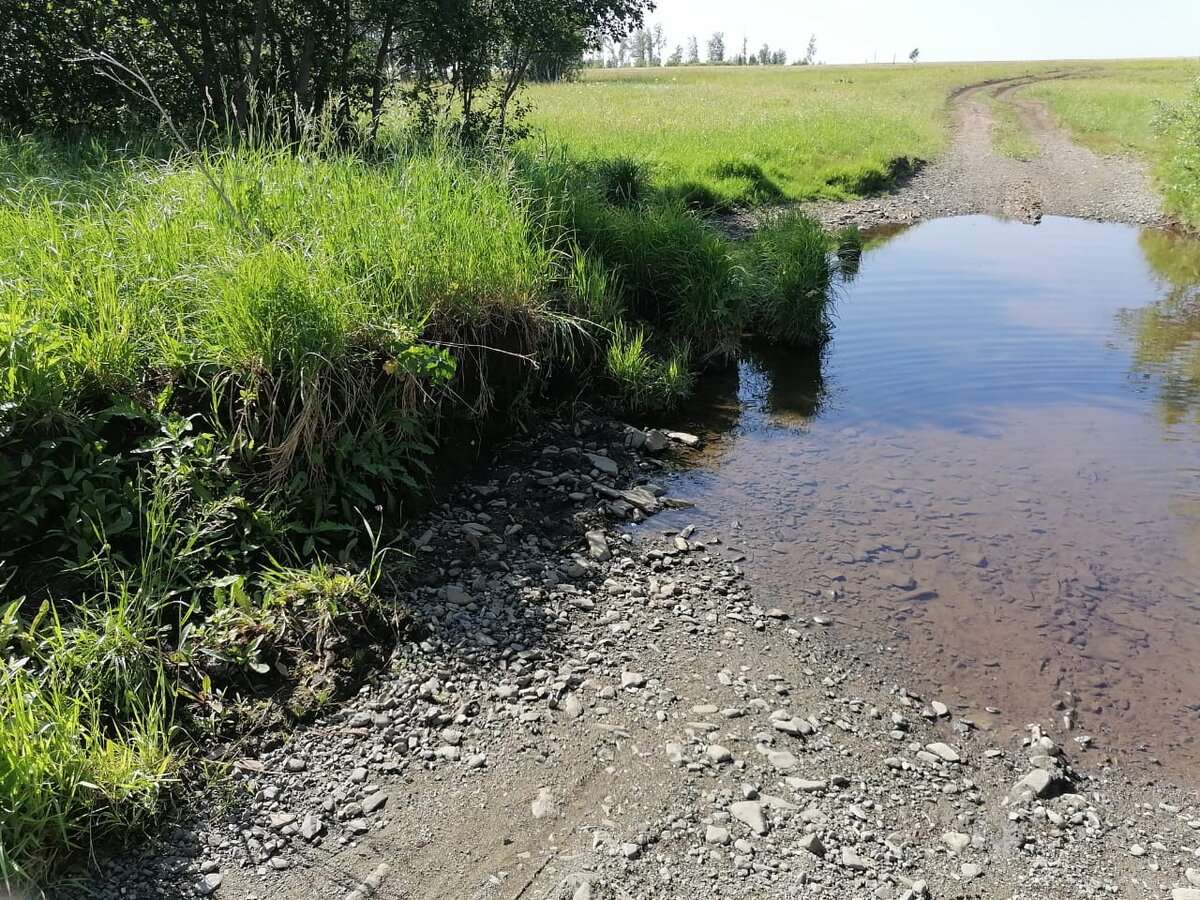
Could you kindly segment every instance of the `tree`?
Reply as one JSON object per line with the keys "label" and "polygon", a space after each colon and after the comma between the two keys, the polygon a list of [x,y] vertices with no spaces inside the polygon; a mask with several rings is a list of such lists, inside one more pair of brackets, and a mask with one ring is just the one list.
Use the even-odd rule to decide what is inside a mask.
{"label": "tree", "polygon": [[678,44],[666,60],[666,65],[671,67],[680,66],[683,61],[684,49],[682,44]]}
{"label": "tree", "polygon": [[779,66],[783,66],[787,65],[788,59],[788,55],[786,50],[781,49],[776,51],[773,55],[772,63]]}
{"label": "tree", "polygon": [[911,62],[915,64],[918,60],[919,54],[920,52],[918,48],[914,48],[910,53],[908,58]]}
{"label": "tree", "polygon": [[724,62],[725,56],[724,32],[716,32],[710,38],[707,45],[707,57],[709,63],[720,63]]}
{"label": "tree", "polygon": [[744,34],[741,52],[736,61],[736,65],[746,65],[749,59],[748,52],[748,39]]}
{"label": "tree", "polygon": [[697,37],[691,36],[688,40],[686,56],[685,61],[687,65],[696,65],[700,63],[700,58]]}
{"label": "tree", "polygon": [[817,39],[815,34],[812,34],[807,46],[805,56],[803,62],[807,65],[812,65],[816,63],[817,45]]}
{"label": "tree", "polygon": [[773,56],[768,44],[764,43],[760,49],[758,55],[758,62],[762,65],[770,65],[773,61]]}
{"label": "tree", "polygon": [[655,23],[651,33],[652,41],[652,65],[659,66],[663,65],[663,55],[666,45],[666,38],[661,23]]}

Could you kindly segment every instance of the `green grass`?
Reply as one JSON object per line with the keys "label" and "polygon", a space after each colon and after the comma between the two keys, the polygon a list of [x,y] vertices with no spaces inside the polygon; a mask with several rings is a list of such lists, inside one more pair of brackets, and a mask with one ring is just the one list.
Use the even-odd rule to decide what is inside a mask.
{"label": "green grass", "polygon": [[952,89],[987,79],[1045,71],[1054,63],[1005,63],[1001,64],[785,67],[709,67],[588,71],[578,82],[535,86],[528,93],[534,110],[530,120],[553,143],[563,143],[580,158],[629,156],[648,164],[657,185],[700,206],[723,206],[821,198],[845,199],[880,187],[892,179],[898,160],[935,159],[947,145],[947,100]]}
{"label": "green grass", "polygon": [[1194,60],[1147,60],[1082,64],[1088,71],[1081,77],[1034,84],[1022,90],[1022,94],[1046,101],[1054,118],[1070,131],[1077,141],[1099,153],[1133,152],[1154,158],[1162,151],[1161,136],[1154,125],[1162,103],[1173,103],[1182,99],[1190,83],[1200,72],[1200,63]]}
{"label": "green grass", "polygon": [[991,108],[995,121],[992,136],[993,145],[997,152],[1009,158],[1025,161],[1036,159],[1042,155],[1042,148],[1032,137],[1024,124],[1018,111],[1011,103],[998,98],[989,92],[984,92],[979,95]]}

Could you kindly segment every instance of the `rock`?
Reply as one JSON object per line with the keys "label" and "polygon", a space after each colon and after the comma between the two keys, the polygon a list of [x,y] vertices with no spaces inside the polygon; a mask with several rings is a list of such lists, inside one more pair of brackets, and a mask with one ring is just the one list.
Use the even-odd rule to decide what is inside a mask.
{"label": "rock", "polygon": [[834,623],[832,618],[819,615],[812,618],[813,623],[819,626],[826,627],[832,626]]}
{"label": "rock", "polygon": [[482,753],[472,755],[466,760],[465,765],[468,770],[477,770],[485,767],[487,763],[487,755]]}
{"label": "rock", "polygon": [[594,900],[594,894],[592,886],[589,881],[584,880],[579,883],[572,895],[572,900]]}
{"label": "rock", "polygon": [[289,772],[296,773],[306,771],[307,765],[304,760],[297,757],[289,757],[285,762],[285,769]]}
{"label": "rock", "polygon": [[948,832],[942,835],[942,840],[950,849],[955,855],[960,855],[970,847],[971,839],[970,835],[958,832]]}
{"label": "rock", "polygon": [[1191,885],[1195,887],[1200,887],[1200,870],[1190,868],[1185,871],[1185,878],[1189,883]]}
{"label": "rock", "polygon": [[462,731],[455,729],[445,729],[440,732],[440,739],[446,744],[457,747],[462,743],[464,736]]}
{"label": "rock", "polygon": [[1176,888],[1172,890],[1171,896],[1172,900],[1200,900],[1200,889],[1192,888]]}
{"label": "rock", "polygon": [[303,820],[300,829],[299,833],[302,838],[307,841],[312,841],[324,831],[324,823],[319,817],[312,813],[308,813]]}
{"label": "rock", "polygon": [[585,535],[588,547],[588,553],[591,558],[600,561],[606,561],[611,559],[612,555],[604,532],[598,530],[594,530],[586,533]]}
{"label": "rock", "polygon": [[368,776],[367,768],[357,767],[350,772],[350,781],[356,784],[365,782]]}
{"label": "rock", "polygon": [[360,835],[369,831],[369,825],[365,819],[361,818],[355,818],[347,822],[345,828],[353,835]]}
{"label": "rock", "polygon": [[581,701],[573,694],[569,694],[560,707],[568,717],[572,719],[577,719],[583,715],[584,710]]}
{"label": "rock", "polygon": [[667,742],[665,745],[665,751],[669,761],[675,766],[683,765],[686,759],[684,746],[680,743],[676,742]]}
{"label": "rock", "polygon": [[728,845],[731,841],[731,835],[729,829],[721,826],[713,825],[707,826],[705,838],[706,843],[723,846]]}
{"label": "rock", "polygon": [[298,815],[291,813],[274,813],[269,816],[270,827],[274,830],[280,830],[296,821]]}
{"label": "rock", "polygon": [[584,455],[594,468],[605,474],[614,476],[619,473],[619,468],[616,462],[612,459],[606,456],[588,452]]}
{"label": "rock", "polygon": [[730,805],[729,811],[732,816],[746,825],[758,835],[766,835],[769,829],[763,813],[762,805],[758,802],[748,800],[736,802]]}
{"label": "rock", "polygon": [[291,861],[285,858],[279,856],[270,858],[269,864],[272,868],[278,871],[282,871],[291,868]]}
{"label": "rock", "polygon": [[195,893],[201,896],[208,896],[214,893],[221,885],[223,881],[223,876],[219,873],[211,873],[203,876],[195,885]]}
{"label": "rock", "polygon": [[631,860],[639,858],[642,853],[642,848],[639,844],[631,842],[625,842],[620,845],[620,852],[626,859]]}
{"label": "rock", "polygon": [[715,764],[725,764],[732,763],[733,759],[732,753],[726,748],[722,746],[713,744],[708,746],[705,752],[707,757]]}
{"label": "rock", "polygon": [[657,454],[666,450],[669,445],[669,439],[662,431],[655,429],[646,432],[644,448],[649,454]]}
{"label": "rock", "polygon": [[459,585],[447,585],[444,591],[444,595],[446,602],[456,606],[464,607],[469,605],[474,602],[474,598]]}
{"label": "rock", "polygon": [[369,814],[373,813],[383,807],[389,799],[388,795],[382,792],[376,792],[362,801],[362,808],[365,814]]}
{"label": "rock", "polygon": [[860,857],[848,846],[843,846],[841,852],[841,862],[842,866],[853,871],[867,871],[870,867],[870,863]]}
{"label": "rock", "polygon": [[556,805],[551,789],[545,787],[540,789],[537,797],[531,804],[532,813],[535,819],[542,819],[547,818],[555,814],[556,810]]}
{"label": "rock", "polygon": [[631,688],[639,688],[644,686],[647,680],[645,675],[637,672],[626,671],[621,673],[621,686],[626,689]]}
{"label": "rock", "polygon": [[949,710],[945,703],[938,701],[932,701],[930,705],[936,717],[945,717],[949,716]]}
{"label": "rock", "polygon": [[979,877],[983,874],[983,867],[974,863],[964,863],[961,868],[961,872],[963,879],[969,881]]}
{"label": "rock", "polygon": [[788,786],[797,791],[808,793],[824,791],[828,788],[828,782],[823,780],[813,780],[794,777],[789,777],[785,780]]}
{"label": "rock", "polygon": [[666,431],[666,437],[670,440],[691,448],[698,447],[701,442],[700,438],[689,433],[677,431]]}
{"label": "rock", "polygon": [[769,763],[776,769],[780,771],[788,771],[794,768],[799,764],[799,760],[791,753],[787,751],[770,751],[767,756]]}
{"label": "rock", "polygon": [[1034,769],[1013,786],[1009,794],[1010,799],[1019,802],[1028,802],[1033,799],[1043,798],[1051,792],[1055,782],[1055,777],[1051,772],[1043,769]]}
{"label": "rock", "polygon": [[926,749],[942,760],[949,762],[956,763],[961,762],[961,757],[955,750],[944,743],[938,742],[927,745]]}
{"label": "rock", "polygon": [[826,849],[816,833],[810,833],[805,835],[799,840],[798,845],[801,849],[806,851],[820,858],[824,858],[826,853]]}

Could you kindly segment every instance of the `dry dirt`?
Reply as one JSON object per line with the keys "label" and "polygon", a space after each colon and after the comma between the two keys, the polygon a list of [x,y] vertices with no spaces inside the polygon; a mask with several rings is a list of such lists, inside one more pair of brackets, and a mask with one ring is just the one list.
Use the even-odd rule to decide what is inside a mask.
{"label": "dry dirt", "polygon": [[[891,191],[876,197],[848,203],[819,203],[806,208],[826,224],[868,227],[882,224],[907,223],[952,215],[989,214],[1036,223],[1044,214],[1141,225],[1168,224],[1158,197],[1153,193],[1144,162],[1124,156],[1100,156],[1077,144],[1054,122],[1042,101],[1020,95],[1020,89],[1037,81],[1087,74],[1066,72],[1037,78],[1022,78],[990,82],[963,88],[952,97],[953,140],[946,155]],[[996,122],[994,109],[983,97],[984,93],[1015,108],[1027,133],[1042,151],[1039,156],[1026,162],[997,153],[992,138]]]}

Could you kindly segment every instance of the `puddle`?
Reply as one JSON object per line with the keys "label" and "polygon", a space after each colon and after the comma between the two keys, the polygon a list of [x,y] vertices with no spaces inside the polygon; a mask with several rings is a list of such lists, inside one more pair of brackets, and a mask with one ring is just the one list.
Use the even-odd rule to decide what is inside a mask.
{"label": "puddle", "polygon": [[711,438],[703,463],[671,486],[698,505],[651,527],[697,523],[701,536],[720,537],[779,603],[799,616],[828,615],[849,632],[899,649],[896,674],[963,704],[983,723],[994,706],[1008,723],[1071,721],[1072,734],[1093,734],[1099,747],[1130,765],[1156,757],[1179,772],[1200,761],[1200,276],[1200,244],[1159,231],[1050,218],[1035,227],[978,216],[934,221],[880,237],[842,290],[834,339],[820,360],[777,350],[751,351],[736,370],[708,383],[704,402],[684,417]]}

